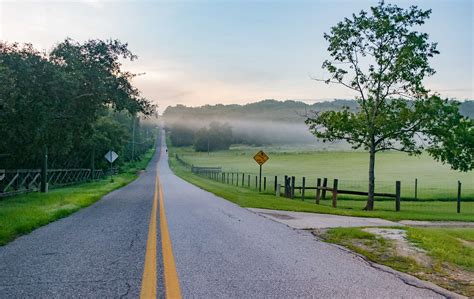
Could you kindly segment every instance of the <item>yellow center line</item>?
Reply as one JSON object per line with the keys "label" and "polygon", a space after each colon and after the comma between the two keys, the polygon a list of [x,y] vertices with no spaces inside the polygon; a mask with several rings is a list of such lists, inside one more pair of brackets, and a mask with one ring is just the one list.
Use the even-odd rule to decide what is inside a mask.
{"label": "yellow center line", "polygon": [[157,174],[155,184],[155,189],[150,220],[146,250],[144,270],[142,278],[142,284],[141,289],[140,298],[156,298],[157,290],[157,266],[156,259],[157,237],[156,239],[157,234],[156,230],[157,226],[157,220],[158,188],[159,183]]}
{"label": "yellow center line", "polygon": [[164,273],[164,282],[166,298],[177,299],[182,298],[177,271],[173,254],[171,241],[167,224],[162,186],[159,180],[159,175],[157,170],[151,217],[150,219],[147,244],[146,248],[144,272],[143,273],[140,298],[156,298],[157,292],[157,262],[156,264],[157,248],[157,210],[159,201],[161,239]]}
{"label": "yellow center line", "polygon": [[168,229],[165,210],[164,202],[164,198],[161,183],[159,183],[159,189],[160,219],[160,223],[162,246],[162,250],[164,269],[164,280],[165,284],[166,298],[178,299],[181,298],[181,293],[177,271],[173,254],[171,241]]}

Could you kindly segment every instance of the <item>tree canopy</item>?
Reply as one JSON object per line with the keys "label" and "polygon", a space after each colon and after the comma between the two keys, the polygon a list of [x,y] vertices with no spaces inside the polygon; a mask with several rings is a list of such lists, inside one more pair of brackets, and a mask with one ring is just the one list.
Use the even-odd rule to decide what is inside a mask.
{"label": "tree canopy", "polygon": [[[121,60],[126,59],[132,60],[136,58],[128,49],[128,45],[116,40],[90,40],[82,44],[69,39],[57,44],[49,53],[36,50],[31,44],[22,45],[16,44],[0,43],[0,134],[0,153],[3,157],[0,161],[2,168],[34,168],[39,166],[43,152],[43,148],[47,146],[51,162],[59,167],[72,165],[76,167],[89,165],[91,153],[94,147],[100,147],[105,140],[99,136],[109,129],[109,137],[120,143],[121,147],[126,146],[124,139],[128,139],[132,121],[139,115],[148,116],[155,110],[149,101],[141,97],[139,91],[132,85],[131,80],[134,75],[121,69]],[[126,118],[118,115],[121,111],[126,113]]]}
{"label": "tree canopy", "polygon": [[[466,171],[472,168],[472,120],[461,116],[456,102],[443,100],[439,96],[430,94],[423,84],[423,79],[435,73],[429,62],[430,58],[439,53],[436,43],[430,43],[428,34],[415,30],[431,15],[431,10],[422,10],[415,6],[404,9],[382,1],[368,13],[364,11],[340,22],[324,35],[329,44],[328,51],[332,60],[326,60],[322,66],[329,74],[329,78],[316,80],[344,86],[356,93],[357,110],[343,109],[339,111],[319,112],[305,120],[312,133],[317,137],[327,141],[346,140],[355,148],[363,148],[369,151],[369,193],[366,209],[372,211],[374,204],[375,172],[375,154],[380,151],[395,150],[419,155],[424,148],[439,161],[450,163],[453,168]],[[455,145],[449,143],[456,140]]]}

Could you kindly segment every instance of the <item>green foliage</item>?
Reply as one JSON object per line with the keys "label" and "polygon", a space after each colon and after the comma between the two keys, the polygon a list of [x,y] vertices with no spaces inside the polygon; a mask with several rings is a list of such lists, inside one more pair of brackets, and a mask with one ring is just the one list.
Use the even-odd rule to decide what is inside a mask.
{"label": "green foliage", "polygon": [[[323,35],[329,43],[328,50],[333,59],[323,62],[323,68],[329,72],[331,78],[321,81],[342,85],[356,92],[359,108],[356,112],[348,110],[321,112],[306,120],[311,132],[317,137],[327,141],[345,140],[357,148],[363,148],[369,151],[369,193],[366,209],[373,210],[375,155],[378,151],[396,150],[419,155],[424,148],[424,141],[429,140],[434,149],[429,152],[442,161],[450,163],[454,169],[467,170],[472,168],[472,148],[461,149],[462,155],[456,155],[453,147],[469,146],[470,142],[463,136],[448,139],[447,134],[465,134],[472,125],[472,121],[463,121],[456,105],[442,100],[437,96],[429,96],[421,80],[435,72],[429,65],[429,58],[438,53],[437,44],[428,42],[428,34],[416,31],[414,28],[423,24],[430,15],[432,10],[421,10],[415,6],[405,9],[381,2],[375,7],[371,7],[371,15],[363,11],[348,18],[331,28],[331,33]],[[449,124],[459,123],[458,129],[448,133]],[[464,142],[450,145],[445,142],[460,140]]]}
{"label": "green foliage", "polygon": [[[138,90],[130,84],[134,75],[121,69],[120,59],[132,60],[136,58],[128,49],[127,45],[115,40],[104,41],[98,40],[90,40],[82,44],[67,39],[57,45],[48,53],[38,51],[30,44],[24,45],[0,43],[0,98],[2,103],[0,114],[0,153],[7,158],[1,158],[1,168],[36,168],[40,165],[44,147],[48,147],[49,159],[52,167],[88,167],[91,160],[90,156],[94,149],[103,147],[104,135],[108,135],[116,146],[123,146],[133,119],[139,114],[148,115],[152,113],[154,107],[145,99],[141,98]],[[126,111],[129,116],[121,118],[119,111]],[[96,156],[103,156],[104,152],[100,150]]]}
{"label": "green foliage", "polygon": [[228,150],[233,142],[232,129],[228,124],[223,124],[216,122],[212,122],[209,126],[209,128],[203,128],[197,131],[194,138],[194,147],[196,151],[201,152],[208,151],[224,150]]}
{"label": "green foliage", "polygon": [[437,160],[450,165],[453,169],[466,172],[474,169],[474,119],[466,117],[459,117],[458,110],[459,103],[438,100],[430,102],[429,112],[430,118],[428,127],[423,132],[425,136],[430,136],[425,140],[428,142],[427,151]]}
{"label": "green foliage", "polygon": [[189,146],[193,145],[195,137],[194,138],[195,132],[192,128],[191,128],[179,123],[177,123],[170,126],[169,125],[168,129],[171,141],[174,146]]}

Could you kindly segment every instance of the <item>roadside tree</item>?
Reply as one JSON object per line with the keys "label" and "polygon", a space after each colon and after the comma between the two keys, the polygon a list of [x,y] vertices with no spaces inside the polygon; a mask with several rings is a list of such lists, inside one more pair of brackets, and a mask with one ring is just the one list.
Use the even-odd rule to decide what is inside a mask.
{"label": "roadside tree", "polygon": [[368,198],[365,210],[374,209],[375,171],[376,152],[391,150],[402,151],[411,154],[421,154],[424,149],[437,159],[450,164],[455,169],[467,171],[473,168],[473,121],[459,115],[458,103],[442,99],[436,95],[431,95],[423,85],[423,79],[435,73],[434,69],[430,67],[429,58],[439,54],[436,43],[429,43],[428,34],[414,30],[429,18],[432,10],[421,10],[415,6],[405,9],[386,3],[382,1],[368,13],[364,11],[345,19],[332,28],[330,33],[323,35],[329,43],[328,50],[332,59],[324,62],[322,67],[330,74],[329,79],[314,79],[329,84],[341,85],[355,92],[359,108],[355,111],[349,110],[317,112],[307,117],[306,122],[313,134],[324,141],[347,140],[355,149],[362,148],[369,152],[369,173]]}

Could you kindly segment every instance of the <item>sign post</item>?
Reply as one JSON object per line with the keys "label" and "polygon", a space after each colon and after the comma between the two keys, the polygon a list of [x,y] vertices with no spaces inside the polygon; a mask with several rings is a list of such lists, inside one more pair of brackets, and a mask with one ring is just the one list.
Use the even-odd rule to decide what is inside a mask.
{"label": "sign post", "polygon": [[261,150],[252,158],[259,164],[259,192],[261,192],[261,188],[262,184],[261,185],[262,175],[262,165],[269,159],[268,155]]}
{"label": "sign post", "polygon": [[118,158],[118,154],[111,150],[105,154],[105,158],[110,164],[111,182],[113,182],[112,175],[113,177],[113,170],[112,165],[113,167],[113,162]]}

